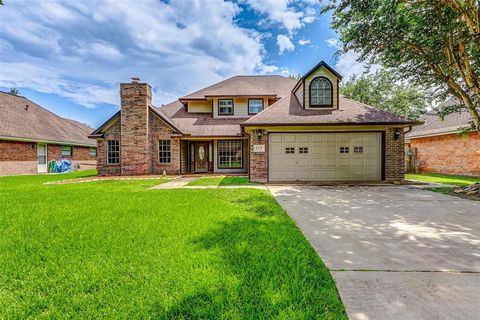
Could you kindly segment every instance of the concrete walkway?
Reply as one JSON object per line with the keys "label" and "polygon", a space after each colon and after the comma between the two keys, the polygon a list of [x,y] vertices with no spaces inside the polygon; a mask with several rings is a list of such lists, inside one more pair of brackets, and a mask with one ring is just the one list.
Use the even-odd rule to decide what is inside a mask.
{"label": "concrete walkway", "polygon": [[480,203],[408,186],[357,186],[353,187],[339,186],[335,187],[269,186],[270,191],[294,220],[331,271],[350,319],[368,320],[381,319],[480,319],[480,314],[480,242]]}
{"label": "concrete walkway", "polygon": [[150,189],[174,189],[178,188],[187,189],[214,189],[221,188],[225,189],[248,188],[259,189],[263,190],[267,190],[266,186],[262,184],[254,185],[256,184],[246,185],[222,185],[188,186],[189,183],[197,180],[203,177],[197,176],[199,177],[181,177],[165,183],[157,185]]}
{"label": "concrete walkway", "polygon": [[151,188],[152,189],[165,189],[176,188],[180,188],[184,187],[191,182],[198,180],[201,177],[179,177],[168,182],[160,184]]}

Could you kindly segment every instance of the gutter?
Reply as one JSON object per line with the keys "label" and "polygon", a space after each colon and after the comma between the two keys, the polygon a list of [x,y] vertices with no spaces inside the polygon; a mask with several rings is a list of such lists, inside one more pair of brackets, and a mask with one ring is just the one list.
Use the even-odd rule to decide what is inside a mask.
{"label": "gutter", "polygon": [[40,139],[26,138],[12,137],[4,136],[0,136],[0,140],[15,141],[25,142],[44,143],[48,144],[69,145],[73,146],[92,147],[97,147],[96,144],[77,143],[73,142],[63,141],[48,140]]}

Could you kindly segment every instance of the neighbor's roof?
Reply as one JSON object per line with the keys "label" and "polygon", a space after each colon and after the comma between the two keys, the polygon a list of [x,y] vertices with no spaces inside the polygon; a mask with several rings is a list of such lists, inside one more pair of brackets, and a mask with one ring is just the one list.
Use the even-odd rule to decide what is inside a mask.
{"label": "neighbor's roof", "polygon": [[289,78],[278,75],[273,75],[269,76],[235,76],[222,81],[210,86],[187,95],[178,100],[206,99],[207,97],[222,96],[275,96],[278,98],[282,98],[290,94],[297,81]]}
{"label": "neighbor's roof", "polygon": [[73,120],[63,118],[45,109],[34,102],[22,96],[18,96],[3,92],[0,92],[0,138],[17,139],[37,141],[47,141],[77,145],[82,145],[95,146],[92,140],[88,139],[88,134],[94,130],[91,127]]}
{"label": "neighbor's roof", "polygon": [[240,136],[242,135],[240,124],[244,122],[247,118],[233,118],[229,119],[221,118],[213,118],[211,114],[197,114],[188,113],[185,106],[178,100],[156,109],[160,113],[170,120],[183,134],[195,136]]}
{"label": "neighbor's roof", "polygon": [[322,125],[377,124],[418,124],[417,121],[411,120],[396,114],[372,107],[368,105],[352,100],[340,95],[339,100],[339,110],[309,110],[303,109],[293,93],[292,94],[278,101],[274,104],[260,113],[245,121],[244,125]]}

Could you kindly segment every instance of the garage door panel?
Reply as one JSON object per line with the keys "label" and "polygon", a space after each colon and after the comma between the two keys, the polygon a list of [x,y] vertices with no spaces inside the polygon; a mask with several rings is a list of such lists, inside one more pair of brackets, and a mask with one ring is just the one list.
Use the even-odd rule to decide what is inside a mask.
{"label": "garage door panel", "polygon": [[[291,134],[273,133],[269,134],[269,180],[274,181],[349,181],[381,180],[381,134],[377,132],[354,132],[352,133],[295,133]],[[294,154],[286,154],[285,148],[294,148]],[[340,153],[340,147],[348,148],[348,153]],[[299,153],[301,147],[303,152]]]}

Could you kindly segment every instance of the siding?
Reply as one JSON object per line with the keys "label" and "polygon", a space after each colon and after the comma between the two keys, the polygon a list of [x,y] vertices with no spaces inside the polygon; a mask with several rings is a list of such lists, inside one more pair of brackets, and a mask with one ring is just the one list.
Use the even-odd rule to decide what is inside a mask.
{"label": "siding", "polygon": [[212,100],[210,99],[208,100],[203,100],[197,101],[191,100],[193,101],[188,101],[188,112],[193,113],[212,113]]}
{"label": "siding", "polygon": [[[338,85],[336,76],[329,72],[326,68],[322,67],[316,70],[306,78],[304,83],[305,85],[304,96],[305,94],[305,109],[310,109],[309,105],[309,92],[310,82],[315,78],[321,76],[325,77],[331,81],[333,88],[333,107],[334,109],[338,109],[338,101],[337,97]],[[314,109],[318,110],[318,108],[311,108]]]}
{"label": "siding", "polygon": [[[231,98],[227,97],[223,98],[214,98],[214,103],[213,112],[214,118],[248,118],[252,116],[248,114],[248,99],[263,99],[264,109],[268,107],[268,97],[260,97],[239,97]],[[234,99],[234,115],[218,115],[218,99]]]}
{"label": "siding", "polygon": [[297,99],[302,106],[303,107],[304,107],[303,102],[304,93],[304,89],[303,84],[301,84],[294,93]]}

